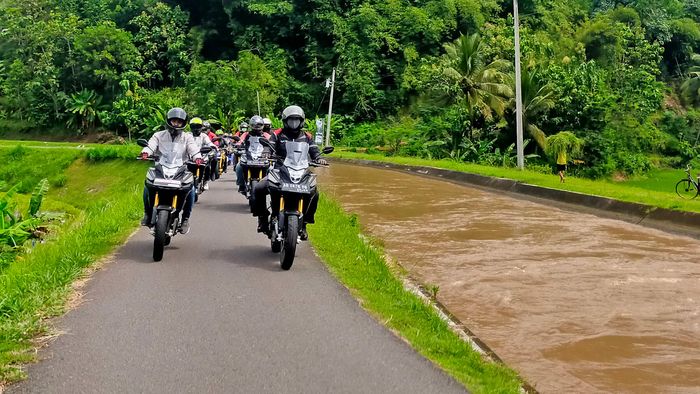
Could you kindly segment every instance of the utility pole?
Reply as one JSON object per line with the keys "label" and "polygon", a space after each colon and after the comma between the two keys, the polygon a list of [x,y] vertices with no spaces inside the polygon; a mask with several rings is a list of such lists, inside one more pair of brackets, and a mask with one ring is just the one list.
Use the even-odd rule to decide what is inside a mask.
{"label": "utility pole", "polygon": [[517,165],[520,170],[524,169],[524,157],[523,134],[523,114],[521,76],[521,62],[520,45],[519,22],[518,0],[513,0],[514,18],[515,46],[515,71],[516,105],[516,136],[517,158]]}
{"label": "utility pole", "polygon": [[334,93],[335,77],[337,69],[333,68],[332,75],[330,82],[328,81],[327,79],[326,84],[327,88],[330,83],[331,92],[330,95],[329,107],[327,121],[327,126],[326,135],[325,146],[330,146],[331,121],[332,109]]}
{"label": "utility pole", "polygon": [[258,115],[261,115],[260,101],[259,96],[259,91],[256,91],[257,101],[258,111]]}

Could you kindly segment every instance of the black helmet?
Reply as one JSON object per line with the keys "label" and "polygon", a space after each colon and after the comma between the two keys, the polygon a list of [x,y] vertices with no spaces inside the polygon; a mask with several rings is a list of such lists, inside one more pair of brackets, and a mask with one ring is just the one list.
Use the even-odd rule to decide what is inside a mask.
{"label": "black helmet", "polygon": [[166,126],[167,128],[173,136],[178,135],[184,130],[187,123],[187,113],[181,108],[176,107],[171,109],[167,112],[166,119]]}
{"label": "black helmet", "polygon": [[257,135],[261,135],[263,131],[264,126],[264,122],[262,117],[256,115],[250,118],[249,124],[252,132]]}
{"label": "black helmet", "polygon": [[239,131],[242,132],[247,132],[249,127],[248,123],[245,122],[241,122],[239,126]]}
{"label": "black helmet", "polygon": [[303,110],[300,106],[293,105],[284,109],[282,116],[282,120],[285,127],[286,128],[293,131],[299,131],[303,127],[305,119],[305,115]]}

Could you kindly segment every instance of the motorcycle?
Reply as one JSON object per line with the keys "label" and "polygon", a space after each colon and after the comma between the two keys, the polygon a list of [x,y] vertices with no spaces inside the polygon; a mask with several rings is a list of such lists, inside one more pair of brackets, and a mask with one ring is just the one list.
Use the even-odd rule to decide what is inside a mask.
{"label": "motorcycle", "polygon": [[244,193],[246,197],[249,201],[249,205],[252,213],[254,210],[255,204],[255,199],[254,190],[256,185],[267,175],[270,165],[270,159],[264,155],[264,145],[259,141],[265,137],[251,136],[248,137],[248,145],[246,149],[239,149],[240,164],[247,169],[247,176],[246,189]]}
{"label": "motorcycle", "polygon": [[204,193],[204,185],[206,182],[205,178],[206,170],[209,165],[209,156],[203,153],[203,160],[201,165],[196,165],[196,163],[192,163],[187,166],[190,167],[190,171],[194,173],[195,198],[195,202],[197,202],[200,195]]}
{"label": "motorcycle", "polygon": [[[280,261],[282,270],[289,270],[293,264],[303,222],[304,200],[314,194],[317,185],[316,175],[310,171],[310,167],[317,167],[322,166],[309,160],[309,143],[289,141],[285,145],[287,154],[283,164],[270,170],[267,176],[272,198],[279,198],[279,213],[277,217],[272,217],[270,221],[270,229],[268,236],[271,242],[271,248],[274,253],[280,253]],[[274,148],[269,141],[261,138],[260,143],[270,148],[274,155]],[[329,146],[322,150],[323,155],[333,152],[334,148]]]}
{"label": "motorcycle", "polygon": [[[191,193],[195,179],[194,175],[188,169],[188,165],[193,163],[183,161],[181,155],[172,155],[164,154],[163,156],[149,158],[156,164],[148,170],[146,177],[146,186],[155,193],[153,212],[151,216],[151,226],[154,237],[153,254],[153,261],[161,261],[163,256],[165,246],[169,245],[173,237],[177,234],[181,220],[181,213],[189,193]],[[144,138],[137,141],[139,146],[145,147],[149,144]],[[201,153],[208,153],[212,149],[208,147],[201,147]]]}

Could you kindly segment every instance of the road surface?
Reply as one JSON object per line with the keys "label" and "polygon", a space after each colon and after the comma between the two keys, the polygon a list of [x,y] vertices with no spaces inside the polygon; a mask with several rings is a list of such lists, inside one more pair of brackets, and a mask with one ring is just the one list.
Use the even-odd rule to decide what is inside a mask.
{"label": "road surface", "polygon": [[306,243],[300,245],[292,271],[280,271],[278,255],[271,253],[267,239],[256,232],[256,220],[249,214],[245,199],[234,191],[233,175],[227,174],[202,197],[193,214],[191,234],[175,237],[162,262],[154,263],[151,259],[152,237],[143,228],[118,251],[115,260],[96,273],[86,288],[83,303],[57,322],[57,328],[65,333],[39,353],[40,362],[28,368],[29,379],[10,387],[8,393],[278,393],[449,393],[464,392],[464,388],[413,350],[363,311],[345,288],[331,276]]}

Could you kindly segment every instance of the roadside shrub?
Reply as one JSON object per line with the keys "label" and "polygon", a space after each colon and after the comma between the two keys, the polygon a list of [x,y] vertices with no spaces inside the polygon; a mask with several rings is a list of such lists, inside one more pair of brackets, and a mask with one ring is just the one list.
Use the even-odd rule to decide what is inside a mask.
{"label": "roadside shrub", "polygon": [[122,146],[110,146],[91,148],[86,153],[86,158],[92,162],[101,162],[116,159],[135,159],[141,149],[136,145],[124,145]]}

